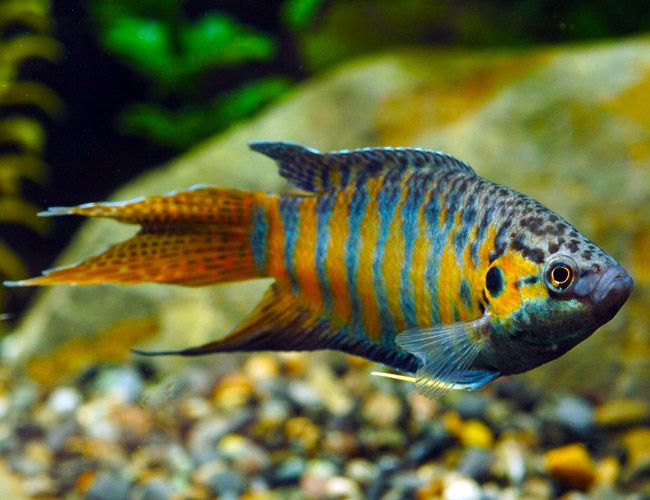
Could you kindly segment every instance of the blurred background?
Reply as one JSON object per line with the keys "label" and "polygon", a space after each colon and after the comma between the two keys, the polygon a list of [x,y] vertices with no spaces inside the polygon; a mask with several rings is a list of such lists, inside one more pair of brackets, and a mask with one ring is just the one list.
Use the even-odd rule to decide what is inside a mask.
{"label": "blurred background", "polygon": [[[433,1],[429,0],[154,0],[94,0],[90,1],[0,0],[1,64],[0,122],[0,278],[17,280],[49,266],[71,237],[80,219],[46,220],[33,216],[40,208],[104,199],[121,184],[189,149],[193,145],[254,115],[304,80],[347,59],[386,49],[411,45],[435,47],[535,47],[544,44],[606,39],[646,32],[650,26],[646,3],[640,0],[580,0],[571,2],[536,0]],[[18,314],[24,308],[29,291],[0,291],[0,307],[5,311]]]}

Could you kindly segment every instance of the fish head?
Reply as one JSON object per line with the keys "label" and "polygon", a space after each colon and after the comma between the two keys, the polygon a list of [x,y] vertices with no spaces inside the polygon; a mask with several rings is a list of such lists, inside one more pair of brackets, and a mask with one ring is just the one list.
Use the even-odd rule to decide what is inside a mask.
{"label": "fish head", "polygon": [[598,328],[613,318],[631,294],[634,282],[628,272],[610,256],[562,220],[569,237],[563,237],[560,231],[551,231],[551,237],[527,234],[525,238],[519,236],[500,257],[491,263],[486,271],[484,296],[487,302],[486,312],[490,315],[493,334],[489,349],[483,356],[488,365],[498,367],[501,373],[521,373],[558,357],[588,337]]}

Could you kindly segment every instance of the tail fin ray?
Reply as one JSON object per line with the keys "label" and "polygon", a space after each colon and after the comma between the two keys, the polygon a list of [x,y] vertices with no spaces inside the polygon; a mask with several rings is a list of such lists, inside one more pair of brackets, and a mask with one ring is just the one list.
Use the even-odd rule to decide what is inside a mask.
{"label": "tail fin ray", "polygon": [[54,209],[53,214],[77,214],[95,217],[107,217],[123,222],[142,224],[142,229],[137,235],[77,264],[45,271],[42,276],[16,282],[6,282],[10,286],[26,286],[60,284],[64,283],[81,285],[107,283],[132,284],[148,282],[167,283],[197,286],[262,277],[256,265],[251,236],[252,227],[252,212],[260,195],[227,189],[202,187],[161,196],[154,196],[121,203],[101,203]]}

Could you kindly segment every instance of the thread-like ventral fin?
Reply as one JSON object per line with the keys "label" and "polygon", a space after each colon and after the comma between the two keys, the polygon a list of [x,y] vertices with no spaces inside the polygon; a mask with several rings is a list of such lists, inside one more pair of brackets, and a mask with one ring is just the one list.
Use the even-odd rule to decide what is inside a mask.
{"label": "thread-like ventral fin", "polygon": [[410,329],[397,335],[396,342],[398,346],[417,357],[422,363],[415,376],[417,390],[429,398],[434,399],[453,389],[477,390],[501,374],[483,370],[471,370],[471,366],[489,336],[489,320],[487,316],[482,317],[470,322],[457,323],[421,328]]}
{"label": "thread-like ventral fin", "polygon": [[369,148],[322,153],[314,149],[287,142],[262,142],[250,142],[250,148],[278,161],[280,174],[300,189],[311,192],[327,191],[332,188],[343,187],[354,181],[360,176],[370,177],[380,175],[390,169],[426,168],[434,170],[445,169],[461,171],[471,175],[476,175],[471,167],[464,162],[450,155],[441,152],[418,148]]}

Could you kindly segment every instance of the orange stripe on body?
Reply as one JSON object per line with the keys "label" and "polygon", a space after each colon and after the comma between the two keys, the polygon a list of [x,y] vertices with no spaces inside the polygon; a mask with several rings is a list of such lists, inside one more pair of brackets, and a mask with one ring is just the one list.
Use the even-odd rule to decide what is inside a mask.
{"label": "orange stripe on body", "polygon": [[284,230],[279,209],[279,195],[274,194],[268,196],[265,201],[266,210],[267,210],[269,226],[267,251],[268,253],[267,258],[268,272],[269,276],[275,277],[278,282],[285,287],[289,287],[289,277],[285,266],[284,259],[285,248],[284,241],[285,241]]}
{"label": "orange stripe on body", "polygon": [[332,301],[334,320],[343,323],[349,322],[351,318],[351,306],[350,293],[345,262],[346,242],[348,241],[350,192],[343,191],[338,195],[333,207],[329,223],[330,235],[325,264],[325,272],[329,279],[330,288],[332,293]]}
{"label": "orange stripe on body", "polygon": [[[381,270],[383,275],[386,293],[389,309],[394,319],[397,332],[405,330],[405,324],[404,317],[400,302],[401,286],[401,271],[405,256],[404,255],[405,246],[402,226],[403,222],[402,211],[404,200],[404,193],[401,194],[400,200],[395,211],[395,215],[390,225],[389,237],[386,243]],[[403,184],[402,191],[407,188]]]}
{"label": "orange stripe on body", "polygon": [[431,243],[426,233],[426,226],[425,213],[428,202],[435,185],[432,185],[424,199],[426,200],[418,210],[418,235],[414,245],[412,264],[410,274],[414,290],[414,300],[415,304],[417,321],[419,326],[430,326],[432,313],[431,297],[429,287],[426,282],[426,271],[428,260],[430,259]]}
{"label": "orange stripe on body", "polygon": [[303,300],[318,310],[322,310],[323,304],[322,294],[317,274],[316,252],[317,230],[316,204],[317,198],[304,198],[299,210],[300,223],[300,230],[297,238],[294,262],[299,289]]}
{"label": "orange stripe on body", "polygon": [[378,179],[372,178],[367,181],[368,197],[368,203],[361,227],[361,249],[358,261],[358,266],[356,279],[357,287],[357,292],[362,304],[362,312],[364,329],[369,339],[377,342],[381,340],[381,330],[380,317],[376,294],[373,283],[373,271],[372,266],[375,249],[379,235],[379,229],[380,221],[378,203],[378,194],[382,183]]}

